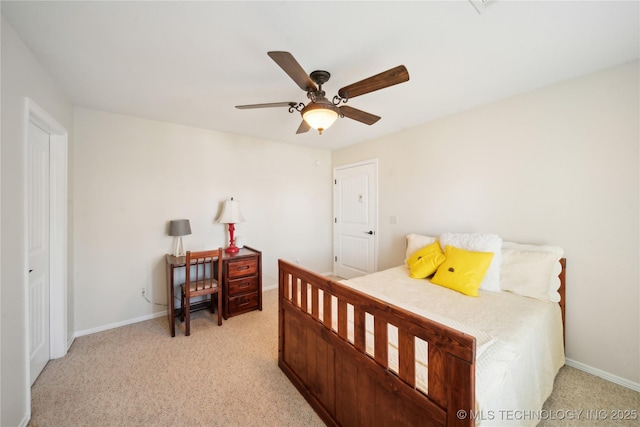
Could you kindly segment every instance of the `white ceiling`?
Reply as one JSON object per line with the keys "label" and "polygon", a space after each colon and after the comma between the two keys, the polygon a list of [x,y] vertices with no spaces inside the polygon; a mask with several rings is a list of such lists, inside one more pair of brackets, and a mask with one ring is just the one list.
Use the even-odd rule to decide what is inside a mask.
{"label": "white ceiling", "polygon": [[[74,105],[312,147],[333,149],[390,134],[457,112],[640,58],[639,1],[515,1],[499,0],[489,3],[480,14],[468,0],[453,1],[318,1],[232,1],[151,1],[1,2],[2,13],[41,62],[46,67]],[[307,72],[322,68],[333,75],[323,87],[330,99],[341,87],[404,63],[409,71],[411,81],[352,99],[348,105],[383,117],[371,127],[343,117],[321,136],[313,131],[300,135],[294,134],[301,120],[299,113],[289,114],[286,108],[239,110],[234,105],[290,101],[307,102],[306,95],[266,54],[272,50],[290,51]]]}

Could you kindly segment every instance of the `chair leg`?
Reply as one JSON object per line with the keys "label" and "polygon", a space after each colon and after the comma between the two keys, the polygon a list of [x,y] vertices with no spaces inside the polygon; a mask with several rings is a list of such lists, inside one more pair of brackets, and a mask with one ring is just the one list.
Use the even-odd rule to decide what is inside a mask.
{"label": "chair leg", "polygon": [[183,322],[184,322],[185,318],[184,316],[185,310],[184,311],[185,305],[185,296],[184,292],[181,292],[181,302],[180,317],[180,321]]}
{"label": "chair leg", "polygon": [[190,335],[190,300],[187,298],[185,298],[185,306],[184,304],[185,310],[185,335],[188,336]]}
{"label": "chair leg", "polygon": [[218,318],[218,326],[221,326],[222,322],[222,313],[221,315],[222,309],[222,294],[220,290],[220,288],[217,293],[217,308],[218,314],[217,312]]}

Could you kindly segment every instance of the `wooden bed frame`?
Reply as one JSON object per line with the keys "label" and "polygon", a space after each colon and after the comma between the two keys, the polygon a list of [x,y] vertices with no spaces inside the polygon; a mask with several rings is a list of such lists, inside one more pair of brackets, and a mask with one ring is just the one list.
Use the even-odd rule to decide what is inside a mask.
{"label": "wooden bed frame", "polygon": [[[475,337],[463,333],[389,304],[283,260],[279,260],[279,366],[328,426],[474,426],[474,419],[468,415],[475,411]],[[428,394],[416,389],[415,366],[415,338],[428,342]],[[398,328],[398,374],[389,369],[387,331],[388,323]],[[374,317],[374,357],[367,354],[365,346],[365,312]],[[564,325],[565,279],[566,261],[563,257],[560,289],[563,326]],[[347,305],[353,306],[353,344],[348,339]],[[337,300],[337,331],[332,326],[332,299],[327,296],[334,296]],[[320,308],[320,294],[323,302]]]}

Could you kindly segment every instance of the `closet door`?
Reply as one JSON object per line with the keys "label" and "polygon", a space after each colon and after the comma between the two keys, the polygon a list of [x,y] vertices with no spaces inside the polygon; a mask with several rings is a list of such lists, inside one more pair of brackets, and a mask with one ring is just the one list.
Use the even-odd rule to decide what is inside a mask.
{"label": "closet door", "polygon": [[30,377],[32,385],[46,365],[50,358],[50,282],[49,273],[50,247],[49,243],[50,229],[50,170],[49,166],[50,146],[49,134],[32,123],[28,125],[28,209],[29,291],[29,322],[30,344]]}

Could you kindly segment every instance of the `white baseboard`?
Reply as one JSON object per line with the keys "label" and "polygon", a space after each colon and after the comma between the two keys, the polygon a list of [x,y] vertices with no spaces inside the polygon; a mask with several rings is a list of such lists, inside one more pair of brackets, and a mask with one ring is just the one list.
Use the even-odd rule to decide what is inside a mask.
{"label": "white baseboard", "polygon": [[144,321],[168,315],[166,310],[164,311],[158,312],[148,315],[143,316],[136,318],[110,324],[105,325],[95,328],[78,331],[76,331],[74,336],[75,338],[100,332]]}
{"label": "white baseboard", "polygon": [[[25,417],[19,422],[18,426],[21,427],[27,427],[31,417],[31,414],[29,414],[29,415]],[[30,397],[29,398],[30,400]]]}
{"label": "white baseboard", "polygon": [[622,386],[626,387],[635,391],[640,392],[640,384],[601,370],[571,359],[566,359],[565,361],[566,365],[570,366],[593,375]]}

